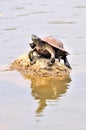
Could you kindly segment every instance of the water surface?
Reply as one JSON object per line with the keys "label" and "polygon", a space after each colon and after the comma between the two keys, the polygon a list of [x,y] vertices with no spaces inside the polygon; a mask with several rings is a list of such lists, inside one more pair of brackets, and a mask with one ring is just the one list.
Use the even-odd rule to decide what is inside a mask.
{"label": "water surface", "polygon": [[[86,28],[85,30],[86,22],[86,4],[85,0],[71,0],[73,1],[65,0],[52,0],[54,1],[46,0],[36,0],[38,1],[32,0],[0,0],[0,130],[29,130],[27,129],[34,130],[39,129],[48,130],[56,129],[63,130],[86,130],[86,105],[85,101],[86,97],[86,83],[85,79],[86,75]],[[19,55],[29,51],[30,50],[29,43],[31,39],[31,34],[35,34],[41,37],[44,36],[53,36],[61,40],[64,44],[66,50],[70,52],[71,56],[67,56],[72,67],[72,70],[70,76],[63,79],[58,80],[54,78],[55,79],[47,79],[43,78],[43,79],[34,78],[30,80],[26,77],[15,71],[3,71],[4,67],[16,59]]]}

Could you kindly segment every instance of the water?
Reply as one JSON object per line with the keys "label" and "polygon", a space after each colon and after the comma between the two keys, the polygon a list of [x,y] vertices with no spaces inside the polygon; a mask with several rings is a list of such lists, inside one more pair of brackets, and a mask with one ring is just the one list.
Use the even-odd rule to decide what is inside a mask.
{"label": "water", "polygon": [[[86,0],[71,0],[73,1],[65,0],[52,0],[54,1],[46,0],[36,0],[38,1],[32,0],[0,0],[0,130],[28,130],[28,129],[32,130],[41,129],[50,130],[54,129],[55,130],[59,129],[60,130],[86,130],[86,106],[85,102],[86,96],[86,84],[85,80],[86,74],[86,31],[85,27],[86,23]],[[30,48],[28,45],[30,41],[31,34],[35,34],[39,36],[53,36],[59,39],[64,43],[65,49],[69,51],[71,55],[68,58],[72,67],[71,75],[65,79],[58,80],[54,79],[33,79],[31,80],[15,71],[2,71],[8,63],[9,64],[21,54],[30,50]]]}

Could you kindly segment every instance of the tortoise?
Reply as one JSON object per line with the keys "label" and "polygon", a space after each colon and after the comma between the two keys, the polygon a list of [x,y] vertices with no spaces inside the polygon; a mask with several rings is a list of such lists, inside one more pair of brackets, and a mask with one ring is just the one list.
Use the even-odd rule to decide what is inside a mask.
{"label": "tortoise", "polygon": [[46,58],[49,58],[49,60],[47,64],[49,65],[47,66],[52,66],[54,63],[56,58],[57,59],[60,61],[60,59],[63,59],[64,60],[64,64],[69,68],[71,69],[71,67],[66,56],[70,54],[65,50],[62,42],[52,37],[48,37],[40,38],[37,36],[33,34],[32,33],[31,40],[32,38],[32,43],[30,43],[30,45],[32,49],[29,53],[28,56],[30,60],[30,63],[31,65],[35,63],[36,62],[33,55],[33,52],[36,52],[40,55]]}

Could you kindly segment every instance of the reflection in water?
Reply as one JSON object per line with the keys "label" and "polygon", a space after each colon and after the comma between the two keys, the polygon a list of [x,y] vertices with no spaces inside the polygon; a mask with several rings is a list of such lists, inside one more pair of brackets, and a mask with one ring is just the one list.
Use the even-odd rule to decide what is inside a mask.
{"label": "reflection in water", "polygon": [[[71,78],[67,76],[64,80],[63,78],[61,79],[54,78],[40,77],[36,77],[30,78],[31,80],[31,84],[32,92],[31,92],[33,97],[37,100],[39,101],[39,103],[38,107],[36,111],[36,114],[40,114],[47,105],[47,100],[55,100],[62,96],[62,94],[63,94],[67,91],[70,81],[71,83]],[[27,76],[24,77],[28,78]]]}

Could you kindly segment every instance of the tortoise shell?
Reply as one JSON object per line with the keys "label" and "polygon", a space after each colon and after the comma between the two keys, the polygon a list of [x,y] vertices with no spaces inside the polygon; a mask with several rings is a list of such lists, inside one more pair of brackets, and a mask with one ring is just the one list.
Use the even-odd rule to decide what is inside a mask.
{"label": "tortoise shell", "polygon": [[45,37],[40,39],[42,40],[42,41],[47,43],[53,47],[57,48],[62,51],[66,53],[68,55],[69,54],[64,48],[63,44],[60,40],[50,37]]}

